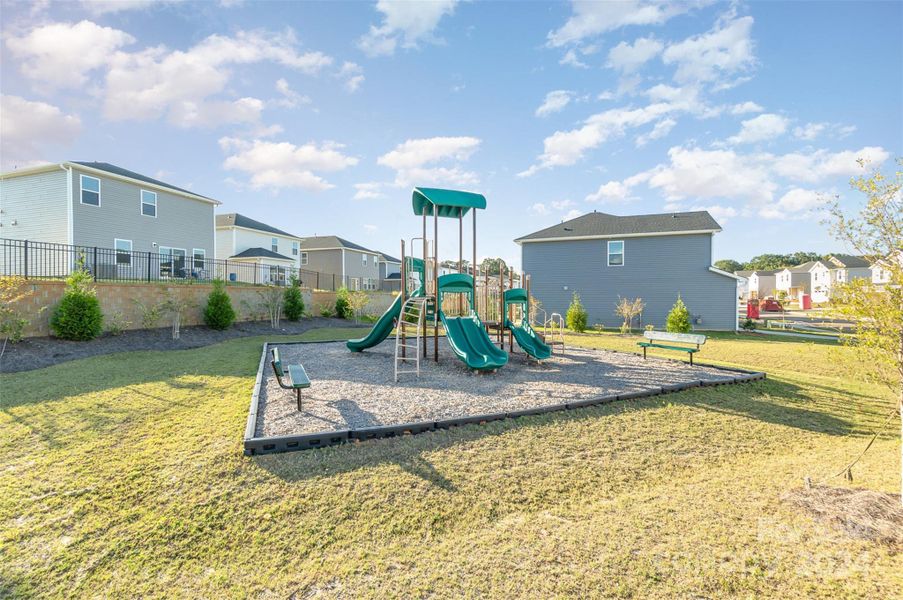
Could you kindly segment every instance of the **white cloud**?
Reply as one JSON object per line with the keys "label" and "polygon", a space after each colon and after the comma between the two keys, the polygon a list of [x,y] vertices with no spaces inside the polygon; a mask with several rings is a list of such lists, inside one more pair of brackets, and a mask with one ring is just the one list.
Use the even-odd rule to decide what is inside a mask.
{"label": "white cloud", "polygon": [[778,137],[784,134],[788,128],[789,120],[782,116],[770,113],[765,113],[751,119],[742,121],[740,130],[738,134],[728,138],[728,142],[735,144],[741,144],[768,141]]}
{"label": "white cloud", "polygon": [[589,0],[579,0],[572,3],[573,14],[564,25],[548,34],[548,46],[559,47],[580,42],[587,38],[599,35],[628,25],[661,25],[674,16],[687,12],[693,8],[708,3],[704,0],[693,2],[672,2],[668,3],[646,0],[623,0],[616,2],[601,2]]}
{"label": "white cloud", "polygon": [[668,46],[662,55],[663,63],[676,65],[675,80],[680,83],[713,81],[754,66],[753,44],[750,35],[754,19],[747,16],[721,22],[711,31]]}
{"label": "white cloud", "polygon": [[180,0],[81,0],[81,5],[90,13],[96,16],[133,10],[142,10],[157,6],[178,4]]}
{"label": "white cloud", "polygon": [[108,27],[103,27],[86,20],[75,24],[55,23],[34,28],[23,37],[7,37],[6,44],[10,51],[19,61],[19,68],[26,77],[46,88],[51,89],[82,86],[86,83],[88,73],[107,64],[112,56],[119,48],[136,42],[135,38],[125,32]]}
{"label": "white cloud", "polygon": [[755,102],[747,101],[742,103],[733,105],[730,109],[730,113],[733,115],[738,115],[763,112],[764,108]]}
{"label": "white cloud", "polygon": [[0,152],[3,170],[17,166],[23,166],[43,159],[42,148],[72,143],[81,131],[81,122],[78,116],[65,114],[57,107],[40,101],[30,101],[18,96],[8,95],[0,95]]}
{"label": "white cloud", "polygon": [[282,98],[276,101],[277,105],[287,108],[294,108],[301,104],[310,104],[312,101],[308,96],[302,95],[297,92],[292,90],[288,82],[285,78],[280,78],[275,82],[275,87],[282,97]]}
{"label": "white cloud", "polygon": [[386,196],[382,191],[383,184],[380,182],[365,182],[363,183],[353,184],[356,192],[353,198],[356,200],[365,200],[386,198]]}
{"label": "white cloud", "polygon": [[371,234],[377,231],[378,229],[379,228],[375,225],[371,224],[365,224],[364,223],[363,228],[366,232]]}
{"label": "white cloud", "polygon": [[567,221],[583,216],[584,212],[577,209],[572,209],[563,216],[562,219],[563,221]]}
{"label": "white cloud", "polygon": [[336,76],[344,80],[344,88],[350,93],[356,92],[364,81],[363,68],[355,62],[345,61]]}
{"label": "white cloud", "polygon": [[392,55],[399,44],[404,48],[415,48],[420,41],[433,38],[432,34],[444,16],[453,13],[458,0],[435,0],[427,2],[400,2],[388,0],[379,0],[375,8],[383,14],[383,21],[379,26],[371,25],[368,32],[358,40],[358,47],[370,57]]}
{"label": "white cloud", "polygon": [[649,141],[662,138],[668,135],[673,128],[677,123],[677,121],[669,117],[658,121],[650,132],[638,136],[635,141],[637,147],[641,147],[647,144]]}
{"label": "white cloud", "polygon": [[535,115],[539,117],[544,117],[562,110],[568,105],[573,97],[573,92],[565,90],[556,90],[547,93],[542,105],[535,110]]}
{"label": "white cloud", "polygon": [[862,173],[862,169],[856,160],[863,159],[872,168],[877,167],[891,156],[883,147],[864,147],[855,151],[843,151],[834,153],[824,150],[819,150],[808,154],[802,153],[791,153],[775,157],[766,156],[772,160],[774,171],[779,175],[795,181],[814,183],[833,177],[850,176]]}
{"label": "white cloud", "polygon": [[650,174],[647,172],[641,172],[621,181],[613,180],[601,185],[596,192],[590,194],[585,197],[586,202],[596,203],[625,202],[634,199],[632,192],[633,188],[642,183],[648,181]]}
{"label": "white cloud", "polygon": [[606,101],[611,100],[615,98],[615,94],[610,91],[605,91],[598,94],[596,98],[597,100]]}
{"label": "white cloud", "polygon": [[656,56],[665,48],[663,43],[651,37],[636,39],[632,45],[625,42],[621,42],[609,51],[607,66],[619,70],[624,73],[631,73]]}
{"label": "white cloud", "polygon": [[441,162],[452,162],[457,163],[466,161],[478,148],[482,140],[474,137],[461,136],[457,137],[438,137],[406,140],[391,151],[379,157],[376,163],[396,170],[395,186],[450,184],[468,186],[477,184],[480,180],[475,173],[466,171],[456,164],[452,166],[432,166]]}
{"label": "white cloud", "polygon": [[106,80],[104,114],[111,120],[146,120],[166,115],[173,124],[183,127],[200,125],[210,126],[222,123],[252,122],[258,119],[263,103],[250,97],[232,101],[209,99],[224,91],[231,78],[230,66],[270,61],[310,74],[315,74],[332,62],[331,58],[319,52],[299,53],[296,49],[297,42],[293,33],[288,30],[280,34],[259,31],[239,32],[233,37],[213,35],[186,51],[170,51],[162,47],[151,48],[135,53],[118,52],[111,58]]}
{"label": "white cloud", "polygon": [[565,200],[552,201],[551,206],[556,210],[564,210],[573,206],[574,206],[574,202],[568,199],[563,199]]}
{"label": "white cloud", "polygon": [[739,212],[734,207],[717,205],[711,205],[707,206],[694,206],[689,210],[696,211],[706,211],[717,221],[722,225],[732,218],[738,216]]}
{"label": "white cloud", "polygon": [[529,209],[530,213],[537,216],[544,216],[549,214],[550,212],[548,208],[544,203],[534,203]]}
{"label": "white cloud", "polygon": [[359,159],[342,154],[343,145],[332,142],[311,142],[298,146],[288,142],[270,142],[256,139],[252,141],[226,137],[219,140],[221,148],[229,154],[223,164],[224,169],[240,171],[250,175],[251,188],[258,189],[302,188],[311,191],[320,191],[335,187],[316,173],[320,172],[336,172],[357,164]]}
{"label": "white cloud", "polygon": [[807,123],[802,126],[795,127],[793,131],[794,136],[802,140],[811,141],[826,135],[840,139],[844,138],[855,132],[856,127],[851,125],[843,125],[839,123],[834,123],[820,122],[818,123]]}
{"label": "white cloud", "polygon": [[576,50],[570,48],[560,60],[558,64],[571,66],[577,68],[581,68],[585,69],[588,68],[588,65],[580,60],[577,56]]}

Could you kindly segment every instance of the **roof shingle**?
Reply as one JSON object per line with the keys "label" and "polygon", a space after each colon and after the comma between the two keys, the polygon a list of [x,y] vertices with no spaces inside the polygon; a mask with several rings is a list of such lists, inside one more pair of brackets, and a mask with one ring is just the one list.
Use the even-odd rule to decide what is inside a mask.
{"label": "roof shingle", "polygon": [[238,213],[227,213],[225,214],[217,214],[215,218],[217,227],[225,227],[232,226],[245,228],[284,236],[294,238],[301,240],[302,238],[245,216]]}
{"label": "roof shingle", "polygon": [[607,237],[623,235],[640,235],[644,234],[655,235],[696,231],[718,232],[722,229],[706,210],[690,212],[625,216],[619,216],[594,212],[552,226],[518,238],[514,241],[520,243],[548,239],[560,239],[590,237]]}

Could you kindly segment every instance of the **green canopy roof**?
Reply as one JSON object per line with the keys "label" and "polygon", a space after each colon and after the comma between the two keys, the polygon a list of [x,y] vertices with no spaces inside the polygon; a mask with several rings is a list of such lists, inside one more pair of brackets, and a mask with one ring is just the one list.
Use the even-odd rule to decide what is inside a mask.
{"label": "green canopy roof", "polygon": [[412,198],[414,214],[418,216],[424,215],[432,216],[435,207],[440,217],[456,217],[464,215],[471,209],[486,209],[486,200],[483,195],[469,192],[431,188],[414,188]]}

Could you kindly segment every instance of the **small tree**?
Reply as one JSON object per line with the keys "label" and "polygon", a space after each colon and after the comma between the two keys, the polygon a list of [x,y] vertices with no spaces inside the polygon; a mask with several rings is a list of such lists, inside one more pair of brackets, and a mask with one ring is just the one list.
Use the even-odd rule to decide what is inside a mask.
{"label": "small tree", "polygon": [[735,260],[731,259],[722,259],[715,262],[714,265],[715,267],[724,271],[732,273],[736,271],[743,270],[743,264]]}
{"label": "small tree", "polygon": [[587,329],[588,314],[581,301],[580,296],[574,291],[571,303],[566,314],[566,321],[567,327],[573,331],[581,333]]}
{"label": "small tree", "polygon": [[273,329],[279,329],[284,307],[284,292],[281,288],[274,286],[269,286],[264,290],[257,292],[261,300],[261,306],[266,311]]}
{"label": "small tree", "polygon": [[0,349],[0,358],[2,358],[7,342],[16,343],[22,339],[24,330],[31,321],[20,316],[18,312],[13,308],[14,304],[32,295],[33,291],[27,286],[27,282],[22,276],[11,276],[9,277],[0,277],[0,336],[3,340]]}
{"label": "small tree", "polygon": [[[898,170],[893,177],[886,177],[876,170],[868,176],[864,175],[853,179],[850,186],[865,195],[866,201],[857,216],[847,216],[836,199],[828,204],[829,222],[832,234],[860,254],[880,263],[882,269],[888,273],[888,282],[879,288],[868,279],[856,279],[837,288],[832,302],[834,314],[855,322],[855,335],[844,341],[857,349],[843,361],[856,361],[859,373],[865,373],[867,380],[886,386],[897,396],[894,411],[899,413],[902,437],[903,433],[903,198],[903,171]],[[844,472],[849,475],[858,458],[845,467]],[[903,159],[896,159],[898,167],[903,168]],[[901,470],[901,489],[903,489],[903,470]]]}
{"label": "small tree", "polygon": [[204,321],[207,326],[215,330],[224,330],[229,328],[234,322],[236,318],[236,314],[228,294],[225,289],[225,283],[221,280],[214,280],[213,285],[213,289],[208,297],[206,306],[204,312]]}
{"label": "small tree", "polygon": [[619,297],[619,302],[617,303],[615,313],[623,318],[623,322],[621,326],[621,333],[623,334],[632,332],[632,325],[634,318],[639,317],[642,313],[645,307],[645,303],[640,297],[633,300]]}
{"label": "small tree", "polygon": [[304,313],[305,307],[299,281],[296,276],[291,276],[291,284],[284,292],[284,313],[286,318],[291,321],[297,321],[301,319]]}
{"label": "small tree", "polygon": [[370,297],[366,292],[360,291],[353,291],[348,296],[348,300],[349,308],[356,322],[359,322],[362,316],[363,310],[370,301]]}
{"label": "small tree", "polygon": [[165,296],[164,300],[159,304],[161,312],[170,316],[172,328],[172,339],[176,340],[180,339],[180,328],[184,313],[189,308],[196,306],[196,303],[190,300],[180,298],[177,292],[167,287],[164,292]]}
{"label": "small tree", "polygon": [[83,260],[79,259],[77,266],[66,280],[66,290],[50,321],[51,328],[58,337],[71,340],[86,341],[96,338],[103,331],[103,314],[93,286],[93,276],[85,269]]}
{"label": "small tree", "polygon": [[689,311],[679,294],[677,300],[673,306],[667,317],[666,324],[666,331],[678,333],[688,333],[692,331],[692,326]]}
{"label": "small tree", "polygon": [[335,306],[335,316],[344,319],[350,319],[354,317],[349,300],[349,290],[343,286],[337,292]]}

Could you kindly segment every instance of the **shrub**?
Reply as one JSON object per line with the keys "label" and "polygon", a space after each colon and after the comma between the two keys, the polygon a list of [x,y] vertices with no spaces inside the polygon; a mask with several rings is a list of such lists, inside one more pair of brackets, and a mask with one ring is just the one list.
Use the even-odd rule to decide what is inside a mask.
{"label": "shrub", "polygon": [[573,331],[578,332],[586,331],[588,319],[588,314],[581,302],[580,296],[574,291],[571,303],[566,314],[566,319],[567,327]]}
{"label": "shrub", "polygon": [[92,277],[81,263],[66,280],[67,288],[51,319],[51,328],[56,336],[65,339],[80,341],[85,341],[93,339],[100,335],[103,329],[103,315],[95,291],[91,285]]}
{"label": "shrub", "polygon": [[323,317],[329,318],[333,316],[333,307],[327,304],[323,304],[318,306],[317,311],[320,316]]}
{"label": "shrub", "polygon": [[236,318],[236,314],[228,294],[225,290],[224,282],[216,279],[213,283],[213,289],[209,295],[203,316],[205,324],[212,329],[217,330],[224,330],[229,328],[234,322]]}
{"label": "shrub", "polygon": [[291,286],[284,291],[284,309],[283,307],[284,316],[290,321],[297,321],[301,319],[304,313],[305,307],[301,291],[298,280],[293,277]]}
{"label": "shrub", "polygon": [[354,291],[349,294],[348,299],[350,311],[356,321],[359,321],[362,315],[364,309],[371,299],[366,292],[360,291]]}
{"label": "shrub", "polygon": [[335,316],[344,319],[350,319],[354,318],[354,314],[350,300],[350,294],[348,288],[342,287],[337,292],[335,306]]}
{"label": "shrub", "polygon": [[156,328],[163,315],[161,305],[156,303],[147,305],[137,299],[132,300],[141,312],[141,323],[143,329],[151,329]]}
{"label": "shrub", "polygon": [[122,331],[132,323],[125,319],[122,311],[115,311],[105,318],[107,325],[107,333],[113,336],[121,335]]}
{"label": "shrub", "polygon": [[692,331],[689,311],[679,295],[677,300],[673,306],[667,317],[666,324],[666,331],[678,333],[688,333]]}
{"label": "shrub", "polygon": [[24,330],[29,324],[31,320],[21,317],[13,307],[14,304],[32,295],[33,291],[29,288],[25,279],[19,276],[12,276],[8,277],[0,277],[0,337],[4,340],[0,351],[1,357],[7,341],[14,343],[20,342],[24,334]]}
{"label": "shrub", "polygon": [[748,331],[754,331],[757,326],[755,322],[751,318],[747,318],[741,325],[741,328]]}

